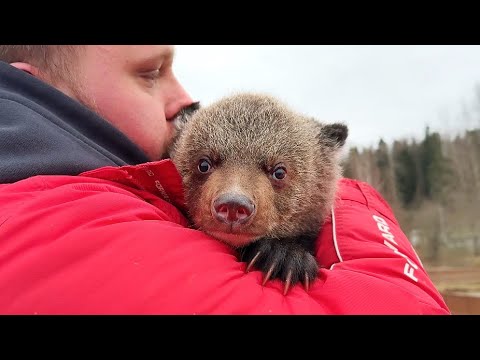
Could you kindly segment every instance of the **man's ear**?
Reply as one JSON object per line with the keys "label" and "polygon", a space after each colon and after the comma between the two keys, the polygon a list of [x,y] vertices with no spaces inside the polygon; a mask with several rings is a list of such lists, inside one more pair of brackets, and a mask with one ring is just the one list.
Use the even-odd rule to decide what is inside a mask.
{"label": "man's ear", "polygon": [[322,143],[325,143],[330,146],[340,148],[344,145],[348,136],[348,127],[341,123],[334,123],[330,124],[321,125],[319,138],[321,139]]}
{"label": "man's ear", "polygon": [[26,72],[32,75],[32,76],[39,77],[40,72],[38,68],[30,64],[22,62],[15,62],[9,64],[18,69]]}

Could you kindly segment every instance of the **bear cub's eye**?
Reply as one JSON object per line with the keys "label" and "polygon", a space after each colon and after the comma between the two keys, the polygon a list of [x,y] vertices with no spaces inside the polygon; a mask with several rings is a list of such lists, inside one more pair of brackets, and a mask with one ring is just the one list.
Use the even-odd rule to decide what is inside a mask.
{"label": "bear cub's eye", "polygon": [[282,180],[286,177],[287,173],[285,167],[281,166],[277,166],[274,170],[272,174],[273,178],[276,180]]}
{"label": "bear cub's eye", "polygon": [[202,173],[207,173],[211,170],[212,166],[209,160],[205,158],[201,158],[198,164],[198,170]]}

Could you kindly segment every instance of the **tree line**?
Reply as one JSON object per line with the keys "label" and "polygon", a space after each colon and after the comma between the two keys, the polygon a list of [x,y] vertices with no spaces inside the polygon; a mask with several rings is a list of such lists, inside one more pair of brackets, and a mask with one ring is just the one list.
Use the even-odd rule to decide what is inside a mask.
{"label": "tree line", "polygon": [[426,259],[435,262],[441,261],[441,255],[459,253],[459,262],[466,253],[480,255],[480,171],[480,128],[466,130],[453,138],[444,136],[427,126],[422,140],[408,139],[396,140],[390,144],[380,140],[377,146],[361,149],[354,147],[350,149],[343,163],[344,177],[358,179],[367,182],[376,188],[391,205],[406,235],[417,240],[414,244]]}

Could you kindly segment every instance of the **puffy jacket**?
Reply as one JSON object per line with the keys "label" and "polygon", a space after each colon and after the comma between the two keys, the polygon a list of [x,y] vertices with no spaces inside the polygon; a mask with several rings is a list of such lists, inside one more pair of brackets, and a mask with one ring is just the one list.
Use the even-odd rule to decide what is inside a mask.
{"label": "puffy jacket", "polygon": [[0,312],[18,314],[127,314],[422,314],[446,314],[448,309],[427,275],[409,242],[400,229],[390,209],[369,185],[344,178],[341,183],[341,196],[318,241],[317,257],[322,267],[318,279],[307,293],[299,284],[286,296],[282,295],[282,286],[277,280],[261,286],[261,274],[257,271],[245,273],[245,263],[238,262],[231,248],[189,227],[179,208],[183,203],[180,179],[172,162],[165,161],[134,166],[100,168],[77,176],[39,176],[0,187],[1,218],[0,223]]}
{"label": "puffy jacket", "polygon": [[[27,75],[0,63],[0,151],[0,261],[0,314],[450,314],[449,310],[428,276],[410,243],[401,230],[390,207],[374,189],[365,183],[348,179],[341,180],[339,198],[317,241],[317,257],[321,267],[318,278],[307,293],[299,284],[284,297],[280,281],[270,281],[263,287],[259,271],[245,272],[246,264],[238,261],[232,249],[197,230],[189,228],[184,215],[181,178],[170,160],[147,162],[136,147],[104,121],[46,85]],[[31,144],[33,127],[38,142]],[[100,136],[103,130],[109,136]]]}

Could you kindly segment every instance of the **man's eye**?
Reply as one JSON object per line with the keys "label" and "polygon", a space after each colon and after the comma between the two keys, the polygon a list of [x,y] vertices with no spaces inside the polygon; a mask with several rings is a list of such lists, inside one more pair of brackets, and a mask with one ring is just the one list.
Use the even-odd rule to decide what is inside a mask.
{"label": "man's eye", "polygon": [[156,69],[156,70],[145,72],[140,75],[146,79],[153,80],[154,80],[158,78],[161,74],[160,69]]}

